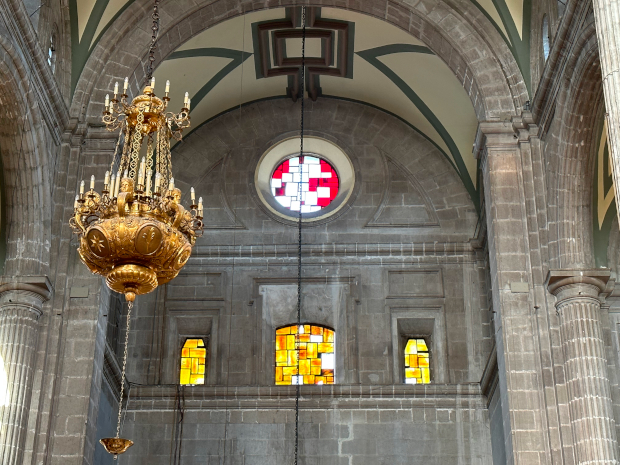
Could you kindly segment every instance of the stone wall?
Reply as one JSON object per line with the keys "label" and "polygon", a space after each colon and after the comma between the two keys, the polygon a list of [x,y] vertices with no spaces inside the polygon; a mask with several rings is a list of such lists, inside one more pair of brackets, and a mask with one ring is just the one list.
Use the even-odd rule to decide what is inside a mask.
{"label": "stone wall", "polygon": [[[493,344],[488,302],[487,269],[483,251],[474,248],[470,240],[476,233],[477,213],[454,169],[434,146],[400,120],[364,105],[322,98],[309,106],[306,114],[307,134],[332,140],[346,152],[356,169],[357,185],[344,213],[303,229],[303,321],[327,325],[337,330],[337,386],[302,388],[301,463],[381,463],[409,463],[411,455],[436,463],[490,463],[489,421],[480,384]],[[200,127],[174,149],[175,179],[185,193],[191,184],[205,198],[207,227],[188,264],[172,284],[138,300],[130,338],[128,378],[133,384],[124,434],[137,442],[129,455],[134,463],[168,463],[171,448],[181,438],[183,463],[202,463],[227,453],[235,464],[242,454],[247,463],[284,463],[291,455],[293,390],[274,384],[275,328],[295,322],[297,256],[295,224],[270,216],[254,192],[253,179],[256,162],[272,143],[295,134],[300,107],[286,99],[263,101],[229,113]],[[187,401],[182,435],[174,430],[180,393],[174,386],[178,381],[180,347],[188,335],[206,337],[209,347],[206,385],[181,388]],[[404,386],[400,341],[404,335],[430,336],[433,385],[428,387]],[[370,222],[379,208],[389,212],[389,206],[417,211],[421,196],[429,199],[436,226],[374,225]],[[417,181],[413,186],[395,176],[386,159]],[[230,394],[235,398],[244,393],[244,403],[222,409]],[[330,406],[324,411],[316,409],[315,399]],[[158,406],[153,410],[152,395]]]}

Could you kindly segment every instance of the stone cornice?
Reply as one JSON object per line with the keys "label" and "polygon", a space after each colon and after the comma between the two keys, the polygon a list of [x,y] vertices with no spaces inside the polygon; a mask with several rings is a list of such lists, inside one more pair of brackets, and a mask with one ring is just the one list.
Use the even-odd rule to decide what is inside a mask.
{"label": "stone cornice", "polygon": [[[371,386],[351,385],[301,386],[300,408],[305,409],[400,409],[423,408],[464,408],[487,409],[487,401],[478,383],[453,385],[443,384],[419,385],[375,385]],[[202,409],[291,409],[295,407],[295,386],[195,386],[184,389],[185,410]],[[173,410],[177,408],[177,385],[132,385],[128,411],[153,410]]]}
{"label": "stone cornice", "polygon": [[31,80],[31,88],[39,105],[42,115],[48,126],[56,144],[60,144],[63,132],[69,120],[69,114],[58,85],[46,60],[37,39],[37,35],[21,0],[0,0],[0,12],[15,46],[19,49],[21,58],[24,62],[19,64],[27,68],[28,79]]}
{"label": "stone cornice", "polygon": [[486,121],[479,123],[478,129],[473,150],[475,158],[484,161],[489,149],[496,151],[500,151],[504,150],[513,151],[522,143],[529,143],[533,137],[538,137],[538,128],[535,124],[531,113],[524,111],[520,115],[510,117],[503,121]]}

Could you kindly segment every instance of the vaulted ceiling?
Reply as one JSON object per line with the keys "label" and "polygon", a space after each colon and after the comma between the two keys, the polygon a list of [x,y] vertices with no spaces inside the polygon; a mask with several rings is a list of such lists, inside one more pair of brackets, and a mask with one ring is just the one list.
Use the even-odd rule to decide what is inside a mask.
{"label": "vaulted ceiling", "polygon": [[[424,136],[438,148],[452,164],[475,201],[477,166],[472,151],[477,125],[477,118],[467,92],[449,67],[423,43],[400,29],[376,18],[345,10],[329,8],[309,8],[306,53],[309,62],[308,93],[311,98],[329,97],[359,101],[382,109],[398,117]],[[301,49],[299,9],[277,8],[250,13],[227,20],[194,36],[174,52],[156,69],[157,93],[161,93],[166,79],[171,81],[172,109],[188,91],[192,99],[192,125],[194,129],[213,118],[240,105],[267,98],[287,97],[295,99],[298,94],[298,72]],[[74,86],[91,50],[109,26],[134,0],[71,0]],[[529,74],[529,22],[530,0],[471,0],[497,30],[515,57],[527,83]]]}

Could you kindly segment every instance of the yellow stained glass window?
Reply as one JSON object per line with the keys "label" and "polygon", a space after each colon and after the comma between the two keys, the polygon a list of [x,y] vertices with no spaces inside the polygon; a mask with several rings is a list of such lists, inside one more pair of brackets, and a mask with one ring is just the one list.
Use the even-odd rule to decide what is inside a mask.
{"label": "yellow stained glass window", "polygon": [[203,339],[197,338],[193,339],[187,339],[181,351],[180,382],[181,385],[196,385],[205,383],[205,371],[207,351]]}
{"label": "yellow stained glass window", "polygon": [[405,366],[405,384],[430,384],[430,354],[425,339],[419,338],[411,338],[407,340],[404,352]]}
{"label": "yellow stained glass window", "polygon": [[318,325],[305,324],[298,327],[294,325],[277,329],[276,333],[275,356],[276,360],[275,375],[275,385],[316,384],[334,384],[335,362],[335,331]]}

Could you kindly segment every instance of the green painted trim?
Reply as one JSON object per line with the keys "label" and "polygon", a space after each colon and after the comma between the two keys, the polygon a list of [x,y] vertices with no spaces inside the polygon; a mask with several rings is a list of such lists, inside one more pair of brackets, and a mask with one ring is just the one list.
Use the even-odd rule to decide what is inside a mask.
{"label": "green painted trim", "polygon": [[[613,186],[613,181],[611,165],[610,157],[609,152],[609,144],[607,140],[604,147],[603,156],[604,165],[603,168],[603,189],[606,195]],[[598,155],[598,149],[597,151],[597,157]]]}
{"label": "green painted trim", "polygon": [[[324,98],[328,98],[356,103],[376,109],[389,115],[397,119],[406,125],[426,139],[430,143],[439,151],[441,152],[452,167],[458,172],[457,167],[443,149],[439,146],[422,131],[403,118],[383,108],[364,101],[337,96],[327,95],[323,95]],[[290,97],[282,95],[262,98],[247,102],[232,107],[217,114],[206,120],[197,126],[191,129],[191,131],[184,135],[184,139],[190,136],[191,134],[210,122],[230,112],[259,102],[280,99],[287,99]],[[479,212],[478,202],[475,199],[479,198],[477,193],[476,197],[472,197],[472,201],[476,207],[477,211]],[[173,150],[183,143],[173,146]]]}
{"label": "green painted trim", "polygon": [[390,111],[376,105],[371,104],[367,102],[355,99],[331,95],[323,95],[323,97],[329,98],[362,104],[381,111],[397,119],[408,126],[413,130],[423,137],[437,149],[446,159],[453,168],[458,172],[458,168],[452,160],[440,146],[427,135],[422,131],[408,121],[396,114]]}
{"label": "green painted trim", "polygon": [[429,48],[425,46],[406,44],[391,44],[362,51],[356,53],[360,56],[363,56],[360,54],[366,54],[372,57],[377,58],[384,55],[400,53],[418,53],[434,55],[436,54]]}
{"label": "green painted trim", "polygon": [[181,51],[172,53],[165,61],[192,57],[219,57],[228,58],[233,60],[225,66],[191,97],[192,107],[196,108],[207,94],[222,80],[235,69],[240,66],[243,62],[253,54],[235,50],[220,48],[201,48]]}
{"label": "green painted trim", "polygon": [[[481,6],[477,0],[470,0],[474,4],[493,25],[502,37],[507,44],[512,50],[512,44],[509,38],[505,34],[504,32],[499,26],[490,14],[485,8]],[[501,13],[500,16],[501,19]]]}
{"label": "green painted trim", "polygon": [[523,9],[523,38],[520,37],[515,23],[505,0],[492,0],[495,7],[499,14],[508,36],[502,30],[485,8],[481,6],[477,0],[471,0],[474,4],[490,21],[500,34],[513,54],[524,79],[529,94],[531,95],[531,67],[530,63],[531,11],[531,0],[524,0]]}
{"label": "green painted trim", "polygon": [[262,71],[262,65],[260,62],[260,55],[258,47],[259,42],[258,29],[259,25],[277,22],[281,22],[283,19],[274,19],[260,22],[256,22],[251,24],[252,32],[252,39],[254,54],[253,52],[254,57],[256,77],[257,81],[259,79],[265,78]]}
{"label": "green painted trim", "polygon": [[[596,152],[594,172],[595,174],[595,181],[593,185],[592,210],[592,220],[593,244],[595,263],[597,267],[608,267],[608,249],[611,229],[616,213],[617,206],[615,197],[611,203],[605,214],[601,228],[599,229],[598,205],[599,201],[598,188],[599,181],[598,177],[599,163],[598,152],[603,135],[604,127],[604,118],[602,116],[601,121],[598,127],[598,134],[596,140]],[[604,162],[608,167],[609,161],[609,156],[604,154]],[[604,178],[604,192],[607,193],[608,189],[605,188],[606,180]]]}
{"label": "green painted trim", "polygon": [[388,67],[379,60],[378,57],[386,54],[407,52],[428,53],[426,47],[402,44],[402,47],[397,44],[357,52],[357,55],[363,58],[380,71],[394,83],[416,107],[429,122],[447,145],[456,165],[457,170],[478,212],[480,208],[480,204],[476,189],[473,184],[471,178],[462,158],[461,154],[449,133],[440,121],[419,96],[406,84],[404,80]]}
{"label": "green painted trim", "polygon": [[[593,200],[592,204],[593,218],[593,243],[595,263],[597,267],[604,267],[608,266],[608,250],[610,234],[613,221],[616,215],[616,199],[614,198],[605,214],[605,217],[601,228],[599,230],[598,205],[599,200],[598,191],[598,175],[597,182],[593,183]],[[599,160],[597,155],[595,163],[594,173],[598,173]]]}
{"label": "green painted trim", "polygon": [[129,0],[113,17],[103,29],[94,42],[93,39],[95,32],[108,5],[109,0],[97,0],[89,17],[87,22],[82,40],[79,37],[79,31],[77,9],[77,2],[80,0],[69,0],[71,39],[71,96],[75,91],[78,80],[94,47],[106,31],[122,12],[132,4],[136,0]]}
{"label": "green painted trim", "polygon": [[516,60],[526,85],[529,94],[531,97],[531,66],[530,62],[531,12],[532,7],[531,0],[524,0],[523,5],[523,23],[522,27],[523,39],[519,34],[516,25],[505,0],[492,0],[501,17],[510,39],[512,45],[508,44]]}
{"label": "green painted trim", "polygon": [[92,44],[91,48],[90,46],[90,51],[91,51],[101,38],[103,35],[115,21],[135,0],[129,0],[126,4],[121,7],[118,11],[111,19],[103,28]]}

